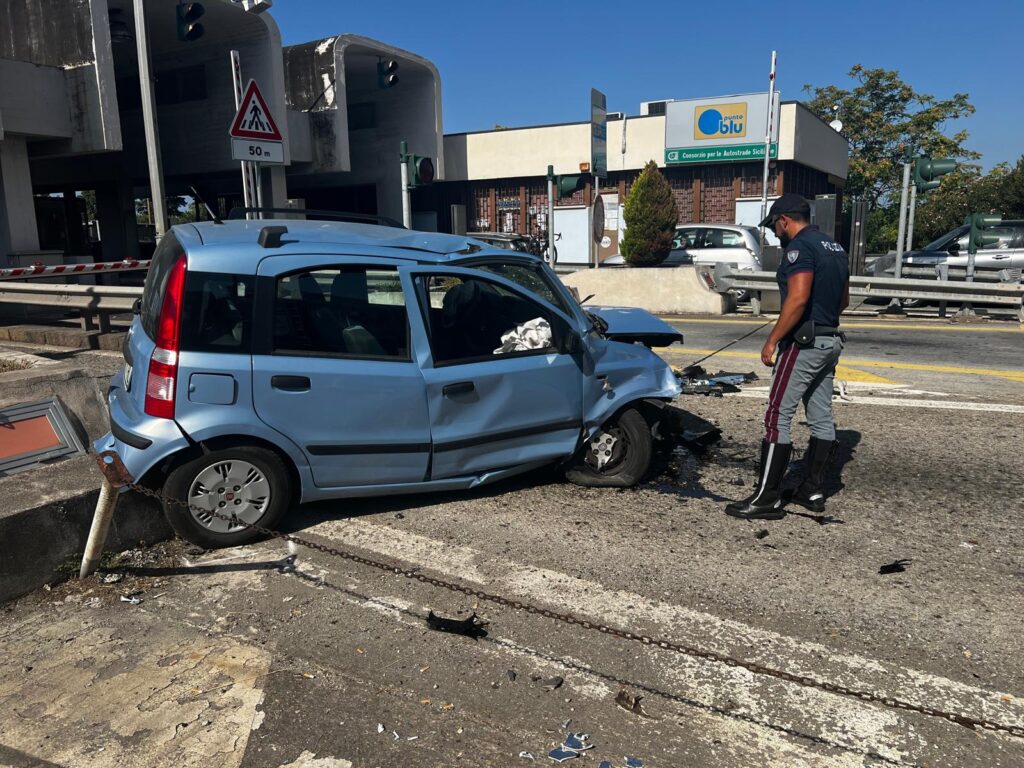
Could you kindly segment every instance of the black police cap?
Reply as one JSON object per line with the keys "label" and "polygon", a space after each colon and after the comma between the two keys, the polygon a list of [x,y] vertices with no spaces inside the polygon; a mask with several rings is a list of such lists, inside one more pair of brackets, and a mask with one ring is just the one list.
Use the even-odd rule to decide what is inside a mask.
{"label": "black police cap", "polygon": [[808,202],[801,195],[794,193],[786,193],[779,197],[771,206],[765,219],[761,222],[759,226],[764,227],[770,226],[774,217],[791,213],[800,214],[805,218],[809,218],[810,214],[810,207]]}

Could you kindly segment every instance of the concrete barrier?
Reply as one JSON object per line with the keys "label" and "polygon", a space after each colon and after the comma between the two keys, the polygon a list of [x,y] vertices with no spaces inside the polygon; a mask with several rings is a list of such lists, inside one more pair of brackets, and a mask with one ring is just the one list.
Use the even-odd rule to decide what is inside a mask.
{"label": "concrete barrier", "polygon": [[713,292],[702,283],[693,266],[644,268],[614,267],[581,270],[560,276],[565,285],[577,288],[581,296],[594,295],[590,302],[595,305],[626,306],[641,308],[653,313],[670,314],[705,314],[722,315],[735,309],[735,299],[730,295]]}

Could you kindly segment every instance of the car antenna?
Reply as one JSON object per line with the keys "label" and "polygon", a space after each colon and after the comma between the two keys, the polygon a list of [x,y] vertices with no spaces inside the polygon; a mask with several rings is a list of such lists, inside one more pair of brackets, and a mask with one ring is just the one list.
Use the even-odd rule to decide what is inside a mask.
{"label": "car antenna", "polygon": [[222,224],[224,223],[217,215],[205,200],[199,193],[195,187],[190,185],[189,188],[194,198],[200,201],[205,208],[215,224]]}

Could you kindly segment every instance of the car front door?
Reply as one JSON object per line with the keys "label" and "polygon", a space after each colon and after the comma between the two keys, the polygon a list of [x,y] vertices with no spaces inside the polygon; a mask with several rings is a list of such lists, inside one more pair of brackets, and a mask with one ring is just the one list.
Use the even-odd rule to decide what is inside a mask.
{"label": "car front door", "polygon": [[583,375],[577,358],[579,338],[567,316],[549,304],[520,289],[516,283],[472,269],[426,267],[410,270],[419,306],[417,321],[427,342],[419,360],[425,382],[431,429],[432,450],[431,479],[441,479],[564,459],[571,455],[578,445],[583,425]]}
{"label": "car front door", "polygon": [[430,452],[430,425],[424,380],[412,354],[406,298],[397,270],[387,264],[330,257],[278,256],[262,260],[257,279],[257,331],[254,335],[253,374],[254,407],[261,420],[299,445],[308,459],[316,487],[327,488],[421,482],[426,479]]}

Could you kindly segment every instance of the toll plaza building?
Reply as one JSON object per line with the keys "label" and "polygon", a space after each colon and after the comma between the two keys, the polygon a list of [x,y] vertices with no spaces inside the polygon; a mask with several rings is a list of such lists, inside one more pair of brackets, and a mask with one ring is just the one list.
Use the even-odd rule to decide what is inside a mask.
{"label": "toll plaza building", "polygon": [[[606,234],[598,257],[603,260],[616,255],[623,226],[621,208],[636,177],[647,162],[654,159],[672,187],[679,223],[736,223],[754,225],[760,220],[767,93],[672,102],[645,102],[638,117],[609,112],[607,127],[607,176],[596,190],[588,173],[582,189],[554,203],[559,265],[586,265],[590,259],[587,238],[587,209],[599,194],[603,204]],[[413,191],[413,211],[433,210],[441,231],[470,233],[488,231],[542,234],[546,227],[548,165],[559,175],[575,175],[590,162],[590,122],[581,122],[444,135],[444,182]],[[797,192],[813,202],[819,227],[839,235],[836,224],[847,174],[849,145],[845,138],[798,101],[776,101],[777,126],[768,179],[768,203],[784,192]],[[765,106],[739,137],[733,135],[701,145],[699,116],[707,105],[727,101],[730,108],[762,96]],[[689,146],[667,145],[665,132],[676,113],[685,124],[669,131],[668,138]],[[747,115],[755,117],[754,104]]]}

